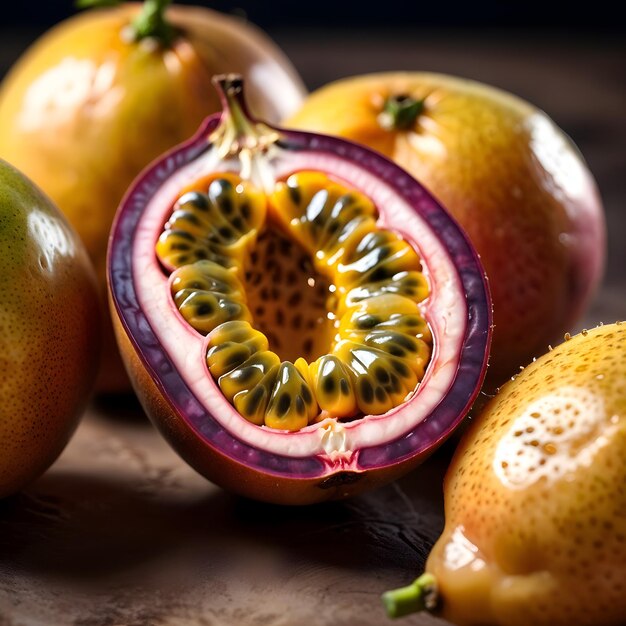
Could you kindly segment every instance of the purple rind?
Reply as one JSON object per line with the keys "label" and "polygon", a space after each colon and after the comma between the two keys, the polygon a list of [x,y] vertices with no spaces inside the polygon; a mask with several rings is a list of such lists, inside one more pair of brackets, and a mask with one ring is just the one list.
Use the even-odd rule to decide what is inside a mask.
{"label": "purple rind", "polygon": [[[434,449],[457,427],[469,410],[479,392],[486,372],[492,322],[488,284],[478,256],[460,226],[423,186],[398,166],[380,154],[341,139],[303,132],[278,129],[282,138],[281,144],[289,149],[332,153],[367,170],[394,187],[440,237],[454,262],[467,299],[469,318],[457,374],[449,391],[432,413],[412,430],[396,440],[359,451],[359,465],[362,469],[379,468],[397,463]],[[207,118],[194,137],[151,164],[135,181],[120,205],[109,236],[108,273],[112,299],[122,324],[140,359],[159,390],[178,415],[194,429],[208,447],[240,463],[264,472],[296,479],[314,478],[329,473],[328,466],[317,457],[294,458],[267,452],[242,441],[226,430],[200,403],[173,365],[140,307],[134,287],[132,268],[132,251],[136,229],[145,206],[164,181],[178,169],[210,148],[207,139],[220,120],[220,114]]]}

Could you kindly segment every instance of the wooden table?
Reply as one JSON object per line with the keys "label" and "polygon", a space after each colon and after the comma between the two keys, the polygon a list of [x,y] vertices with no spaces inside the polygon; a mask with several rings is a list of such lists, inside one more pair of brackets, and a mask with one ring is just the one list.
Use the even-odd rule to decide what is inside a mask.
{"label": "wooden table", "polygon": [[[172,452],[146,420],[132,396],[93,403],[73,440],[53,469],[22,493],[0,503],[0,626],[318,626],[376,626],[387,623],[378,597],[382,590],[407,582],[420,572],[429,549],[443,527],[441,484],[451,445],[404,480],[353,500],[304,508],[284,508],[252,502],[223,492],[194,473]],[[545,108],[580,145],[598,179],[607,205],[610,253],[607,278],[583,326],[626,317],[625,185],[624,48],[617,40],[553,38],[407,31],[399,34],[328,33],[322,42],[315,32],[275,34],[312,87],[342,75],[373,70],[423,68],[474,77],[514,91]],[[0,74],[27,43],[29,35],[5,34],[0,52]],[[401,623],[426,626],[444,623],[427,615],[411,617]]]}

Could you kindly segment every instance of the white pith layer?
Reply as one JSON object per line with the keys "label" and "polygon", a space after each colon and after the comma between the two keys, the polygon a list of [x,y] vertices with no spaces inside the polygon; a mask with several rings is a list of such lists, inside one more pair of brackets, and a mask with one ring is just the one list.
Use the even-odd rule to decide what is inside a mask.
{"label": "white pith layer", "polygon": [[[424,378],[411,398],[385,414],[342,423],[330,418],[296,432],[288,432],[255,425],[244,419],[224,397],[206,367],[206,338],[192,329],[179,313],[171,296],[168,281],[156,257],[155,244],[182,188],[207,172],[233,169],[228,162],[214,161],[212,153],[182,168],[166,181],[144,210],[136,230],[132,265],[134,286],[141,308],[171,361],[196,397],[221,425],[239,439],[255,447],[285,456],[302,457],[325,454],[331,459],[348,461],[354,451],[394,440],[411,430],[434,410],[454,381],[467,322],[465,298],[458,274],[443,246],[421,217],[392,188],[366,170],[331,154],[310,152],[289,152],[286,158],[278,157],[272,161],[273,179],[280,179],[298,170],[319,170],[338,178],[369,196],[380,212],[379,227],[395,230],[415,246],[422,259],[431,291],[422,308],[424,316],[430,325],[434,341],[432,357]],[[263,185],[267,185],[265,168]]]}

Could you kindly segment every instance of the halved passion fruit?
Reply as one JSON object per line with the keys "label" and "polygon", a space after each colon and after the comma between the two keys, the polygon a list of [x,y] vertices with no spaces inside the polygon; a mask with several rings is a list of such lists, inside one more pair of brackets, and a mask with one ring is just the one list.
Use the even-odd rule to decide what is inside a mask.
{"label": "halved passion fruit", "polygon": [[186,461],[212,481],[245,495],[273,502],[299,504],[346,496],[394,479],[418,464],[444,440],[461,421],[477,395],[485,373],[491,334],[491,307],[485,277],[476,254],[460,228],[418,182],[382,156],[354,144],[334,138],[273,128],[251,118],[244,104],[240,77],[229,76],[216,79],[224,104],[223,114],[208,119],[193,139],[151,166],[135,183],[120,208],[112,232],[109,253],[109,282],[117,335],[131,378],[149,416]]}

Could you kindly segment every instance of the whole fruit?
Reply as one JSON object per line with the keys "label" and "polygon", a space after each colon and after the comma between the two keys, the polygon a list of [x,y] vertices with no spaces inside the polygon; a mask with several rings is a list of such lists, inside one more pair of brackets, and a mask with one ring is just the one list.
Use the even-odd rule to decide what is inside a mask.
{"label": "whole fruit", "polygon": [[463,226],[480,255],[490,281],[494,307],[494,336],[488,380],[491,387],[500,384],[565,332],[581,315],[601,277],[605,251],[604,215],[594,181],[575,146],[543,112],[506,92],[471,81],[428,73],[384,73],[341,80],[312,93],[301,109],[285,123],[291,127],[337,135],[365,144],[389,156],[425,185]]}
{"label": "whole fruit", "polygon": [[93,384],[98,360],[100,320],[95,276],[86,253],[78,237],[48,198],[17,170],[0,159],[0,258],[2,262],[0,277],[0,454],[0,498],[13,493],[41,474],[57,457],[72,434]]}
{"label": "whole fruit", "polygon": [[138,394],[151,418],[185,460],[212,481],[250,497],[285,504],[303,504],[350,495],[387,482],[416,466],[452,432],[467,412],[482,385],[490,341],[491,305],[482,267],[462,230],[427,192],[404,171],[380,155],[340,139],[271,127],[250,117],[243,101],[241,77],[219,77],[225,107],[222,115],[212,116],[189,142],[156,162],[136,181],[121,206],[112,230],[108,261],[112,311],[121,348]]}
{"label": "whole fruit", "polygon": [[[114,213],[127,187],[138,173],[161,153],[189,137],[207,114],[219,110],[219,101],[210,83],[215,72],[238,71],[249,77],[251,98],[257,112],[275,121],[293,111],[305,93],[297,75],[280,50],[260,31],[245,22],[200,7],[174,6],[165,11],[167,0],[146,0],[143,5],[134,3],[106,9],[87,11],[60,24],[37,41],[15,65],[0,88],[0,155],[30,176],[57,204],[83,239],[98,275],[102,295],[106,296],[105,261],[108,236]],[[128,385],[112,337],[106,338],[99,388],[109,392]]]}
{"label": "whole fruit", "polygon": [[583,332],[534,362],[503,388],[471,426],[454,457],[445,481],[446,528],[428,558],[425,576],[411,588],[385,596],[391,611],[415,608],[419,588],[425,589],[429,604],[438,605],[433,590],[438,589],[441,615],[460,626],[620,626],[626,614],[626,323],[618,323]]}

